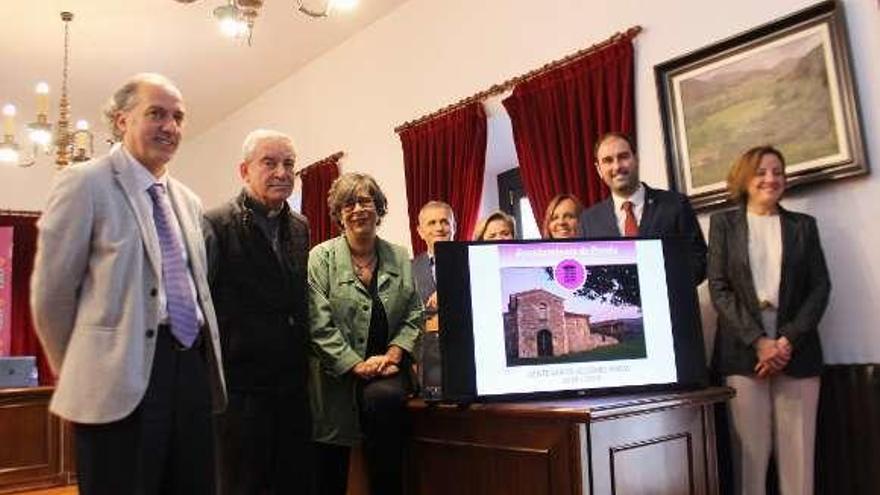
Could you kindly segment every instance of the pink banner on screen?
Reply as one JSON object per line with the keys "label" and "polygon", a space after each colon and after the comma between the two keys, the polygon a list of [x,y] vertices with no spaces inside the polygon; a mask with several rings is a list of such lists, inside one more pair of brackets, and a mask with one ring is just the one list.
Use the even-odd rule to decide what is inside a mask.
{"label": "pink banner on screen", "polygon": [[7,356],[10,354],[11,337],[11,314],[12,280],[13,227],[8,226],[0,227],[0,356]]}
{"label": "pink banner on screen", "polygon": [[581,243],[576,242],[556,243],[535,243],[499,246],[501,267],[518,266],[544,266],[551,263],[554,267],[560,260],[571,258],[576,259],[587,265],[610,264],[627,264],[636,262],[635,241],[590,241]]}

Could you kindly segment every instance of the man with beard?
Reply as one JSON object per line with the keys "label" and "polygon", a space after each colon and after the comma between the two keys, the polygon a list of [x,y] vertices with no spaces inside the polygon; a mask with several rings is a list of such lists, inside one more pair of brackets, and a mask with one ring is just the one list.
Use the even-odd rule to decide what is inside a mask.
{"label": "man with beard", "polygon": [[597,171],[612,193],[610,197],[586,210],[581,217],[581,231],[585,237],[598,238],[604,237],[669,236],[683,237],[690,240],[692,248],[692,263],[694,284],[698,285],[705,279],[707,246],[693,210],[687,198],[676,192],[654,189],[639,181],[638,159],[631,138],[624,134],[613,132],[604,135],[597,141],[594,149]]}
{"label": "man with beard", "polygon": [[237,167],[244,186],[239,195],[222,206],[207,213],[205,229],[209,263],[209,280],[216,305],[229,391],[229,407],[216,423],[220,466],[220,492],[224,494],[264,493],[289,494],[309,493],[312,474],[309,452],[311,425],[306,388],[307,295],[306,277],[309,239],[307,219],[290,209],[287,200],[293,191],[295,154],[291,138],[277,131],[255,129],[243,142],[243,160]]}

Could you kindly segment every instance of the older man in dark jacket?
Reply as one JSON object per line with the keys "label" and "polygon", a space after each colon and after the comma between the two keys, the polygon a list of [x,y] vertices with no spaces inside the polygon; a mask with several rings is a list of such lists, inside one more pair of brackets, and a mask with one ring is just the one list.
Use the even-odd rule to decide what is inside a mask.
{"label": "older man in dark jacket", "polygon": [[293,189],[295,155],[291,138],[277,131],[257,130],[248,135],[243,146],[244,158],[238,169],[245,186],[240,194],[222,206],[207,213],[205,230],[210,270],[209,279],[216,306],[230,398],[228,409],[216,422],[221,494],[259,493],[300,494],[310,491],[311,468],[308,464],[311,426],[306,387],[307,304],[306,273],[309,243],[308,226],[305,218],[292,210],[286,201]]}

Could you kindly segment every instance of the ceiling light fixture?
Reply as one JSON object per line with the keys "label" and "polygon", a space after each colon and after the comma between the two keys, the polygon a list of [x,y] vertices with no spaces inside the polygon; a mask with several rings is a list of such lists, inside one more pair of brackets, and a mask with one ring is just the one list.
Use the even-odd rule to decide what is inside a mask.
{"label": "ceiling light fixture", "polygon": [[[213,15],[217,22],[222,33],[229,37],[240,39],[247,39],[248,46],[252,45],[253,31],[255,22],[266,0],[227,0],[227,4],[216,7],[213,11]],[[351,11],[357,4],[359,0],[294,0],[293,2],[298,12],[313,18],[322,18],[327,17],[338,11]],[[179,3],[190,4],[197,0],[174,0]]]}
{"label": "ceiling light fixture", "polygon": [[16,140],[15,117],[18,109],[12,104],[5,104],[2,109],[4,120],[2,141],[0,141],[0,162],[27,167],[34,165],[40,153],[51,154],[54,148],[57,168],[63,168],[72,162],[87,161],[93,153],[93,136],[88,129],[88,123],[83,120],[78,121],[75,129],[71,131],[69,118],[70,106],[68,96],[69,46],[69,24],[73,18],[73,14],[69,12],[61,12],[61,18],[64,23],[64,56],[63,61],[61,95],[59,102],[58,121],[53,135],[53,125],[48,121],[49,105],[49,85],[44,82],[38,83],[35,88],[37,107],[36,121],[27,124],[27,136],[33,147],[31,155],[26,157],[21,156],[20,147]]}

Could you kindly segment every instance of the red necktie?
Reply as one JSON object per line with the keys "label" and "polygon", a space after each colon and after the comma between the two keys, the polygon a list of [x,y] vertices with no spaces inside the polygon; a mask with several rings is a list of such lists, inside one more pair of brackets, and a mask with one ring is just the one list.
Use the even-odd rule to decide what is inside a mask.
{"label": "red necktie", "polygon": [[624,237],[638,237],[638,225],[637,225],[633,209],[633,203],[629,201],[625,201],[622,205],[625,214],[624,227]]}

